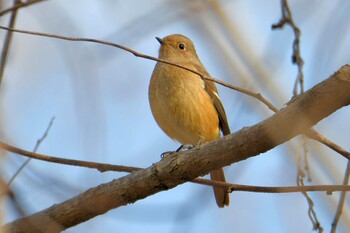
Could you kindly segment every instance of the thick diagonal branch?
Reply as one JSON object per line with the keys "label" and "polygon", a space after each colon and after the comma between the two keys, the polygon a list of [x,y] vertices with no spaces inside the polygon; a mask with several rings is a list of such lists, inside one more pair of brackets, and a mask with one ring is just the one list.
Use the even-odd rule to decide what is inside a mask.
{"label": "thick diagonal branch", "polygon": [[145,198],[158,192],[166,190],[205,174],[212,170],[261,154],[289,140],[297,135],[304,133],[311,127],[337,110],[350,104],[350,66],[346,65],[329,78],[308,91],[292,100],[286,107],[271,117],[253,126],[244,128],[237,132],[215,141],[194,148],[186,152],[170,154],[157,163],[146,169],[137,171],[131,174],[108,183],[102,184],[64,202],[27,217],[15,221],[6,225],[9,232],[58,232],[102,214],[112,209],[132,203]]}

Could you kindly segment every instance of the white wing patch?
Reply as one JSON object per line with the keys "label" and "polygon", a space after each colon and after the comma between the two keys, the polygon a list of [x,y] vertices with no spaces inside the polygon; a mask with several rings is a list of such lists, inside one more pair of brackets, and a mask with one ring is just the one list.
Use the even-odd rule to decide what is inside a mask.
{"label": "white wing patch", "polygon": [[214,95],[220,100],[220,98],[218,94],[218,93],[213,91]]}
{"label": "white wing patch", "polygon": [[205,81],[201,78],[202,86],[204,90],[205,88]]}

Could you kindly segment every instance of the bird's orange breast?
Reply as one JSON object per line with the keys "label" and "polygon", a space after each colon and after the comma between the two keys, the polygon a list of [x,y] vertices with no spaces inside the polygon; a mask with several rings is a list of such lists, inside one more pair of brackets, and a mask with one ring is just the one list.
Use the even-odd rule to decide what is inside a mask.
{"label": "bird's orange breast", "polygon": [[202,79],[197,75],[185,70],[171,66],[166,64],[158,63],[152,76],[149,88],[149,97],[151,109],[154,117],[161,129],[171,138],[183,144],[191,144],[195,145],[201,142],[210,141],[220,137],[219,121],[217,112],[211,99],[204,88]]}

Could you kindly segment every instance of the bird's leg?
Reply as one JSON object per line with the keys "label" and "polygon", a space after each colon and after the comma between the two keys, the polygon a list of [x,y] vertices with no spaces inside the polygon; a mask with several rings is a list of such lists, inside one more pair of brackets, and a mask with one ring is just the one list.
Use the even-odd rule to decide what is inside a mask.
{"label": "bird's leg", "polygon": [[167,151],[162,153],[160,157],[162,158],[160,159],[162,159],[171,154],[176,153],[182,151],[184,151],[194,148],[195,146],[191,144],[185,144],[187,145],[182,145],[175,151]]}
{"label": "bird's leg", "polygon": [[162,153],[161,153],[160,157],[162,158],[160,159],[163,159],[168,156],[174,153],[179,152],[177,150],[175,151],[166,151]]}
{"label": "bird's leg", "polygon": [[184,147],[184,145],[182,145],[174,152],[178,152],[181,151]]}
{"label": "bird's leg", "polygon": [[187,144],[185,145],[181,145],[176,151],[176,152],[189,150],[195,147],[195,145],[191,144]]}

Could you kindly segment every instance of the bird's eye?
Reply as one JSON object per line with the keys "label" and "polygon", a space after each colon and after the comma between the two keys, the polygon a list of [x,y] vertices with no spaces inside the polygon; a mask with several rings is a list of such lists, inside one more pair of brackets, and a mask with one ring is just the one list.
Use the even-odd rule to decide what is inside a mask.
{"label": "bird's eye", "polygon": [[181,43],[178,45],[178,46],[180,50],[185,50],[185,45]]}

